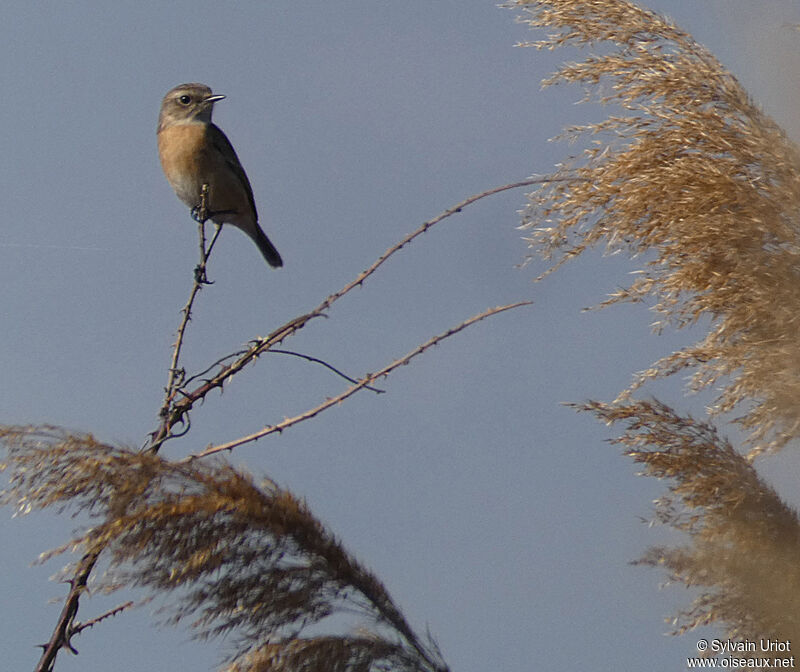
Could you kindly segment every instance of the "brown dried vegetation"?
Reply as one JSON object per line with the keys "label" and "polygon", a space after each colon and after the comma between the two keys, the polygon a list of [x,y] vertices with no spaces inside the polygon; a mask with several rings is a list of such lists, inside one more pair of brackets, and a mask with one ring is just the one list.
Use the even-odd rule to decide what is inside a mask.
{"label": "brown dried vegetation", "polygon": [[[800,434],[800,228],[800,154],[781,129],[752,102],[738,82],[707,50],[665,18],[623,0],[541,2],[521,0],[509,4],[526,11],[522,21],[551,32],[545,40],[525,45],[548,49],[566,46],[598,48],[601,53],[564,66],[544,84],[578,83],[586,89],[586,99],[622,110],[598,123],[567,129],[565,136],[585,150],[558,167],[554,180],[532,192],[524,222],[533,249],[554,263],[549,271],[595,246],[643,258],[638,279],[605,303],[651,301],[660,318],[655,327],[709,325],[702,340],[658,361],[612,404],[591,403],[581,406],[608,423],[624,422],[628,428],[618,440],[647,475],[672,481],[668,494],[656,503],[655,519],[688,534],[687,546],[651,548],[639,563],[665,568],[671,580],[699,588],[694,604],[674,619],[675,634],[699,625],[716,624],[732,639],[753,641],[763,637],[800,642],[800,613],[796,605],[800,579],[796,559],[800,550],[800,527],[797,516],[758,476],[751,462],[759,453],[784,447]],[[694,390],[714,384],[722,389],[711,415],[737,410],[743,414],[737,421],[748,433],[750,454],[746,458],[719,436],[712,425],[679,415],[661,403],[631,400],[631,393],[648,380],[690,370]]]}
{"label": "brown dried vegetation", "polygon": [[612,443],[624,445],[626,454],[644,466],[644,475],[673,481],[668,493],[656,502],[655,520],[686,533],[691,541],[687,546],[650,548],[639,563],[665,568],[671,580],[704,589],[693,605],[674,619],[675,635],[697,626],[714,624],[724,628],[729,639],[753,642],[761,638],[800,641],[800,612],[796,598],[800,584],[800,570],[797,559],[800,549],[800,522],[795,512],[782,502],[776,493],[759,478],[754,467],[708,424],[680,415],[659,402],[638,401],[619,404],[591,403],[578,408],[593,412],[604,422],[626,424],[625,432]]}
{"label": "brown dried vegetation", "polygon": [[711,326],[703,340],[662,359],[641,375],[634,388],[648,379],[694,368],[694,387],[724,384],[715,412],[744,407],[741,423],[749,432],[755,451],[782,447],[800,432],[800,310],[800,178],[800,154],[781,129],[753,103],[735,78],[703,47],[665,18],[622,0],[538,2],[520,0],[512,5],[526,9],[525,21],[535,28],[556,29],[546,40],[529,44],[538,48],[601,45],[606,53],[564,66],[544,84],[577,83],[587,88],[586,99],[620,107],[624,112],[597,123],[566,130],[571,141],[587,141],[584,153],[560,166],[555,176],[561,180],[547,183],[533,193],[524,221],[536,251],[560,263],[600,244],[610,251],[649,256],[637,281],[611,297],[609,303],[655,299],[659,328],[666,324],[682,327],[706,317]]}
{"label": "brown dried vegetation", "polygon": [[[258,488],[250,477],[221,462],[170,462],[150,452],[134,452],[99,443],[91,437],[66,433],[56,428],[4,427],[0,438],[7,447],[11,481],[3,501],[26,510],[50,508],[88,514],[93,524],[66,545],[44,556],[77,549],[88,554],[103,551],[111,569],[98,587],[109,592],[126,585],[140,586],[155,596],[173,593],[169,621],[176,623],[189,619],[199,638],[231,634],[236,648],[228,671],[288,670],[325,661],[324,669],[359,671],[391,669],[436,671],[446,669],[433,644],[422,645],[379,580],[355,560],[294,495],[267,481]],[[374,631],[356,636],[301,638],[304,630],[344,610],[355,611],[373,623]]]}

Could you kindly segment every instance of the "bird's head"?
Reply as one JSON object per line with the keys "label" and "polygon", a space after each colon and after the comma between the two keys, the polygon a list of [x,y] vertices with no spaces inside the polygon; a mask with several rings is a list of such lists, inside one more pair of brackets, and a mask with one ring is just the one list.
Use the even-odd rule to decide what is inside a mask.
{"label": "bird's head", "polygon": [[168,126],[176,124],[195,123],[210,123],[214,103],[225,98],[225,95],[213,94],[211,88],[203,84],[197,83],[187,83],[174,87],[164,97],[161,105],[158,128],[159,131]]}

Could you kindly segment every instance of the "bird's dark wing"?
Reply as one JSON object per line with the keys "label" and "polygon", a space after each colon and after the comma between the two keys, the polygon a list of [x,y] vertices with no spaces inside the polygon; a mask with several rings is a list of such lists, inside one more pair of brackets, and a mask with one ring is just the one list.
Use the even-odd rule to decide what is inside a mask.
{"label": "bird's dark wing", "polygon": [[245,172],[232,145],[222,130],[211,122],[208,126],[209,137],[213,146],[220,152],[233,172],[244,186],[256,223],[258,220],[258,215],[251,185]]}

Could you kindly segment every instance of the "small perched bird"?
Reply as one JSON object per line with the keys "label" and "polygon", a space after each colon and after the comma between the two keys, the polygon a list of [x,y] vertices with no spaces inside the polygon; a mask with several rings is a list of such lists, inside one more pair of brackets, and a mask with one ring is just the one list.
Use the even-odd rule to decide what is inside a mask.
{"label": "small perched bird", "polygon": [[162,100],[157,131],[160,162],[167,179],[178,197],[195,212],[201,206],[201,189],[204,184],[208,185],[207,209],[211,220],[220,225],[230,223],[245,232],[256,244],[270,266],[281,267],[283,263],[280,255],[258,224],[258,216],[250,182],[228,138],[211,120],[214,103],[226,97],[214,93],[207,85],[196,83],[188,83],[173,87]]}

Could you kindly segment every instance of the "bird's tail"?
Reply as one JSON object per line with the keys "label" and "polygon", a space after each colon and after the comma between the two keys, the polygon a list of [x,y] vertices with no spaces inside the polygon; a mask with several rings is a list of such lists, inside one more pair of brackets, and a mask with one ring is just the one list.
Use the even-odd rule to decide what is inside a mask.
{"label": "bird's tail", "polygon": [[283,262],[281,256],[277,250],[257,223],[251,230],[246,231],[254,241],[269,265],[274,268],[283,267]]}

